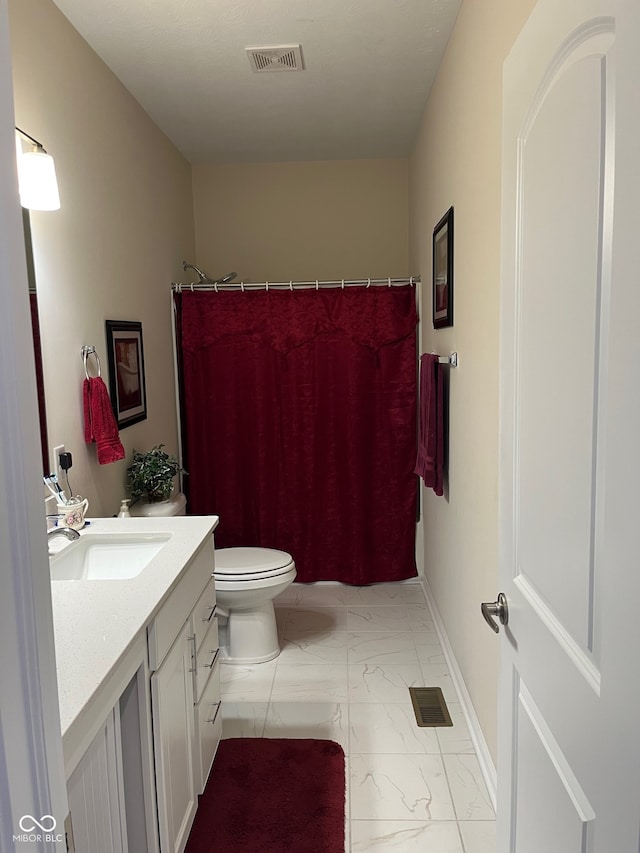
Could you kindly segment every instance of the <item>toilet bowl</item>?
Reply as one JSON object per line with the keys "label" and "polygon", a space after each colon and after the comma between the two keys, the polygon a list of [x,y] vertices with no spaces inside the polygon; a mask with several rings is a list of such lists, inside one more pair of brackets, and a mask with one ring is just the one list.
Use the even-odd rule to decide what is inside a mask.
{"label": "toilet bowl", "polygon": [[216,548],[214,576],[219,617],[221,615],[222,661],[231,664],[261,663],[276,658],[280,651],[273,599],[290,585],[296,577],[295,563],[289,554],[281,550],[253,547]]}
{"label": "toilet bowl", "polygon": [[[277,657],[280,651],[273,599],[290,585],[296,577],[295,564],[290,554],[280,550],[254,547],[234,547],[215,550],[215,567],[214,574],[220,631],[222,661],[232,664],[247,664],[264,662]],[[152,517],[186,515],[186,499],[183,493],[178,493],[169,500],[155,503],[138,502],[131,507],[131,515]]]}

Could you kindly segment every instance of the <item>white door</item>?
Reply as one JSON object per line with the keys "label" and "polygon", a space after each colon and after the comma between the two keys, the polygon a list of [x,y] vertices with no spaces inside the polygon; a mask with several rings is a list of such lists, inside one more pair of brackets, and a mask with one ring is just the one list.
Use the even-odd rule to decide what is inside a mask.
{"label": "white door", "polygon": [[640,65],[640,3],[636,0],[540,0],[504,65],[502,277],[501,316],[500,589],[506,596],[510,621],[501,631],[501,676],[499,692],[498,853],[638,853],[640,833],[640,512]]}

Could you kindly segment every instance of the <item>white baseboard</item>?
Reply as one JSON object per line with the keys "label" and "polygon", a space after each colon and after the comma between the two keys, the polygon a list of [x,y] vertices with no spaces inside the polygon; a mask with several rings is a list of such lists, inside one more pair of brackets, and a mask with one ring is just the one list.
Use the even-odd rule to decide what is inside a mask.
{"label": "white baseboard", "polygon": [[471,738],[492,803],[495,811],[497,804],[497,777],[496,770],[476,713],[449,640],[441,617],[427,579],[422,575],[420,581],[428,603],[455,689],[456,688],[470,733]]}

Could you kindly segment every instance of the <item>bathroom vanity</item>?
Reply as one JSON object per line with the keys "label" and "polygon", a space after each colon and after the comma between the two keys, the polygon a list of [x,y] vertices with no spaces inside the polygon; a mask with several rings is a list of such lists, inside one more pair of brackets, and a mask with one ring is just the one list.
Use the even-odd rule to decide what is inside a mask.
{"label": "bathroom vanity", "polygon": [[53,609],[63,751],[76,853],[179,853],[183,850],[221,737],[220,684],[215,588],[212,573],[214,566],[213,532],[219,519],[212,517],[94,519],[77,542],[64,543],[60,554],[51,559]]}

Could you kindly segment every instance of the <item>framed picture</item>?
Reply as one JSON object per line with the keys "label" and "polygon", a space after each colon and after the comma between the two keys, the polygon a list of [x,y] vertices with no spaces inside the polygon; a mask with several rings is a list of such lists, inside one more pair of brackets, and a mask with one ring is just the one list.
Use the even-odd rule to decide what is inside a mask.
{"label": "framed picture", "polygon": [[142,331],[142,324],[138,322],[106,320],[107,347],[111,401],[119,430],[131,425],[147,418],[146,393]]}
{"label": "framed picture", "polygon": [[451,207],[438,223],[433,232],[433,328],[438,328],[453,326],[453,207]]}

